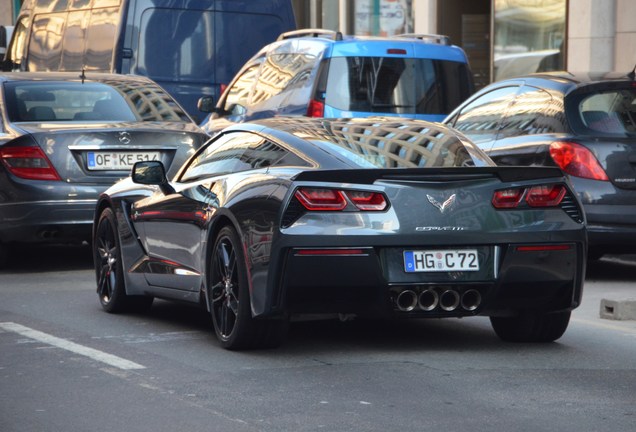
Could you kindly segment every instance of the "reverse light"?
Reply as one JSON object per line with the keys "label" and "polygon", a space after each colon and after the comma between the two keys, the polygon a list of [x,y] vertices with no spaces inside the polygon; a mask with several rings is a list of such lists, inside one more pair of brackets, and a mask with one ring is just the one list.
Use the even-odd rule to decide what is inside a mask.
{"label": "reverse light", "polygon": [[0,148],[0,158],[4,164],[13,175],[21,178],[33,180],[62,180],[46,156],[39,147],[30,146],[28,147],[8,147]]}
{"label": "reverse light", "polygon": [[312,99],[309,103],[307,111],[307,116],[310,117],[324,117],[324,102],[314,99]]}
{"label": "reverse light", "polygon": [[579,144],[571,142],[558,141],[550,144],[550,155],[555,162],[563,171],[572,176],[602,181],[609,181],[608,177],[601,165],[589,149]]}
{"label": "reverse light", "polygon": [[492,199],[492,203],[495,208],[500,209],[516,208],[524,201],[531,207],[555,207],[560,205],[567,192],[565,186],[558,184],[550,185],[539,185],[526,188],[514,188],[495,191]]}
{"label": "reverse light", "polygon": [[351,202],[359,211],[384,211],[388,206],[388,202],[382,193],[366,191],[339,190],[335,189],[319,188],[310,188],[304,187],[298,189],[295,193],[296,197],[307,210],[312,211],[339,211],[344,210]]}

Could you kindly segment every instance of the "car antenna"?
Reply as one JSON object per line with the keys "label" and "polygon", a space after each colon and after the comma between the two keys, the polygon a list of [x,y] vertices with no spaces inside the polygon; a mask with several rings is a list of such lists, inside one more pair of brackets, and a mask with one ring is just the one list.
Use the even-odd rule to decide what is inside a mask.
{"label": "car antenna", "polygon": [[86,69],[82,68],[81,73],[79,77],[81,78],[82,82],[83,85],[86,78],[85,71],[85,70]]}
{"label": "car antenna", "polygon": [[632,79],[630,80],[635,80],[636,78],[636,64],[635,66],[630,73],[627,74],[628,78]]}

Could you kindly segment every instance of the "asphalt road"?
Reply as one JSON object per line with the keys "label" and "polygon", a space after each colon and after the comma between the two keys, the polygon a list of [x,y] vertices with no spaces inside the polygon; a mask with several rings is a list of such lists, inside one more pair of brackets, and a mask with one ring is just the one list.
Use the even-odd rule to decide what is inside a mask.
{"label": "asphalt road", "polygon": [[583,304],[575,313],[567,333],[555,344],[506,344],[493,334],[487,318],[409,321],[390,324],[367,322],[306,322],[293,324],[288,342],[280,349],[248,352],[227,352],[217,345],[207,313],[190,307],[158,300],[146,315],[111,315],[102,311],[95,293],[91,258],[87,248],[40,248],[35,251],[21,250],[11,256],[11,269],[0,271],[0,432],[85,431],[379,431],[636,431],[636,321],[616,321],[599,318],[600,299],[636,299],[636,257],[604,259],[589,266]]}

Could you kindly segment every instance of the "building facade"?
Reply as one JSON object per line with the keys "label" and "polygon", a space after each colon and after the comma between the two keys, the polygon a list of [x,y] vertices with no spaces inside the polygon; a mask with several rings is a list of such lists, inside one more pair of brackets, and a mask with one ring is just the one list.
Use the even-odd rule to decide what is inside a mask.
{"label": "building facade", "polygon": [[298,27],[320,27],[360,35],[386,35],[405,33],[446,34],[455,44],[464,48],[470,60],[478,88],[496,80],[531,72],[564,69],[575,71],[631,71],[636,65],[636,2],[632,0],[354,0],[294,0]]}

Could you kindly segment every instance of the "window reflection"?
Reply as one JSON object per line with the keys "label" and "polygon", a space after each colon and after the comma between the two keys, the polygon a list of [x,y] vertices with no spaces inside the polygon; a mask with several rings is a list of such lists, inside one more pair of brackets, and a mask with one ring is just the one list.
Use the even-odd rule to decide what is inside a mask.
{"label": "window reflection", "polygon": [[564,69],[564,48],[566,9],[566,0],[495,0],[494,67],[494,81],[540,71],[560,70]]}

